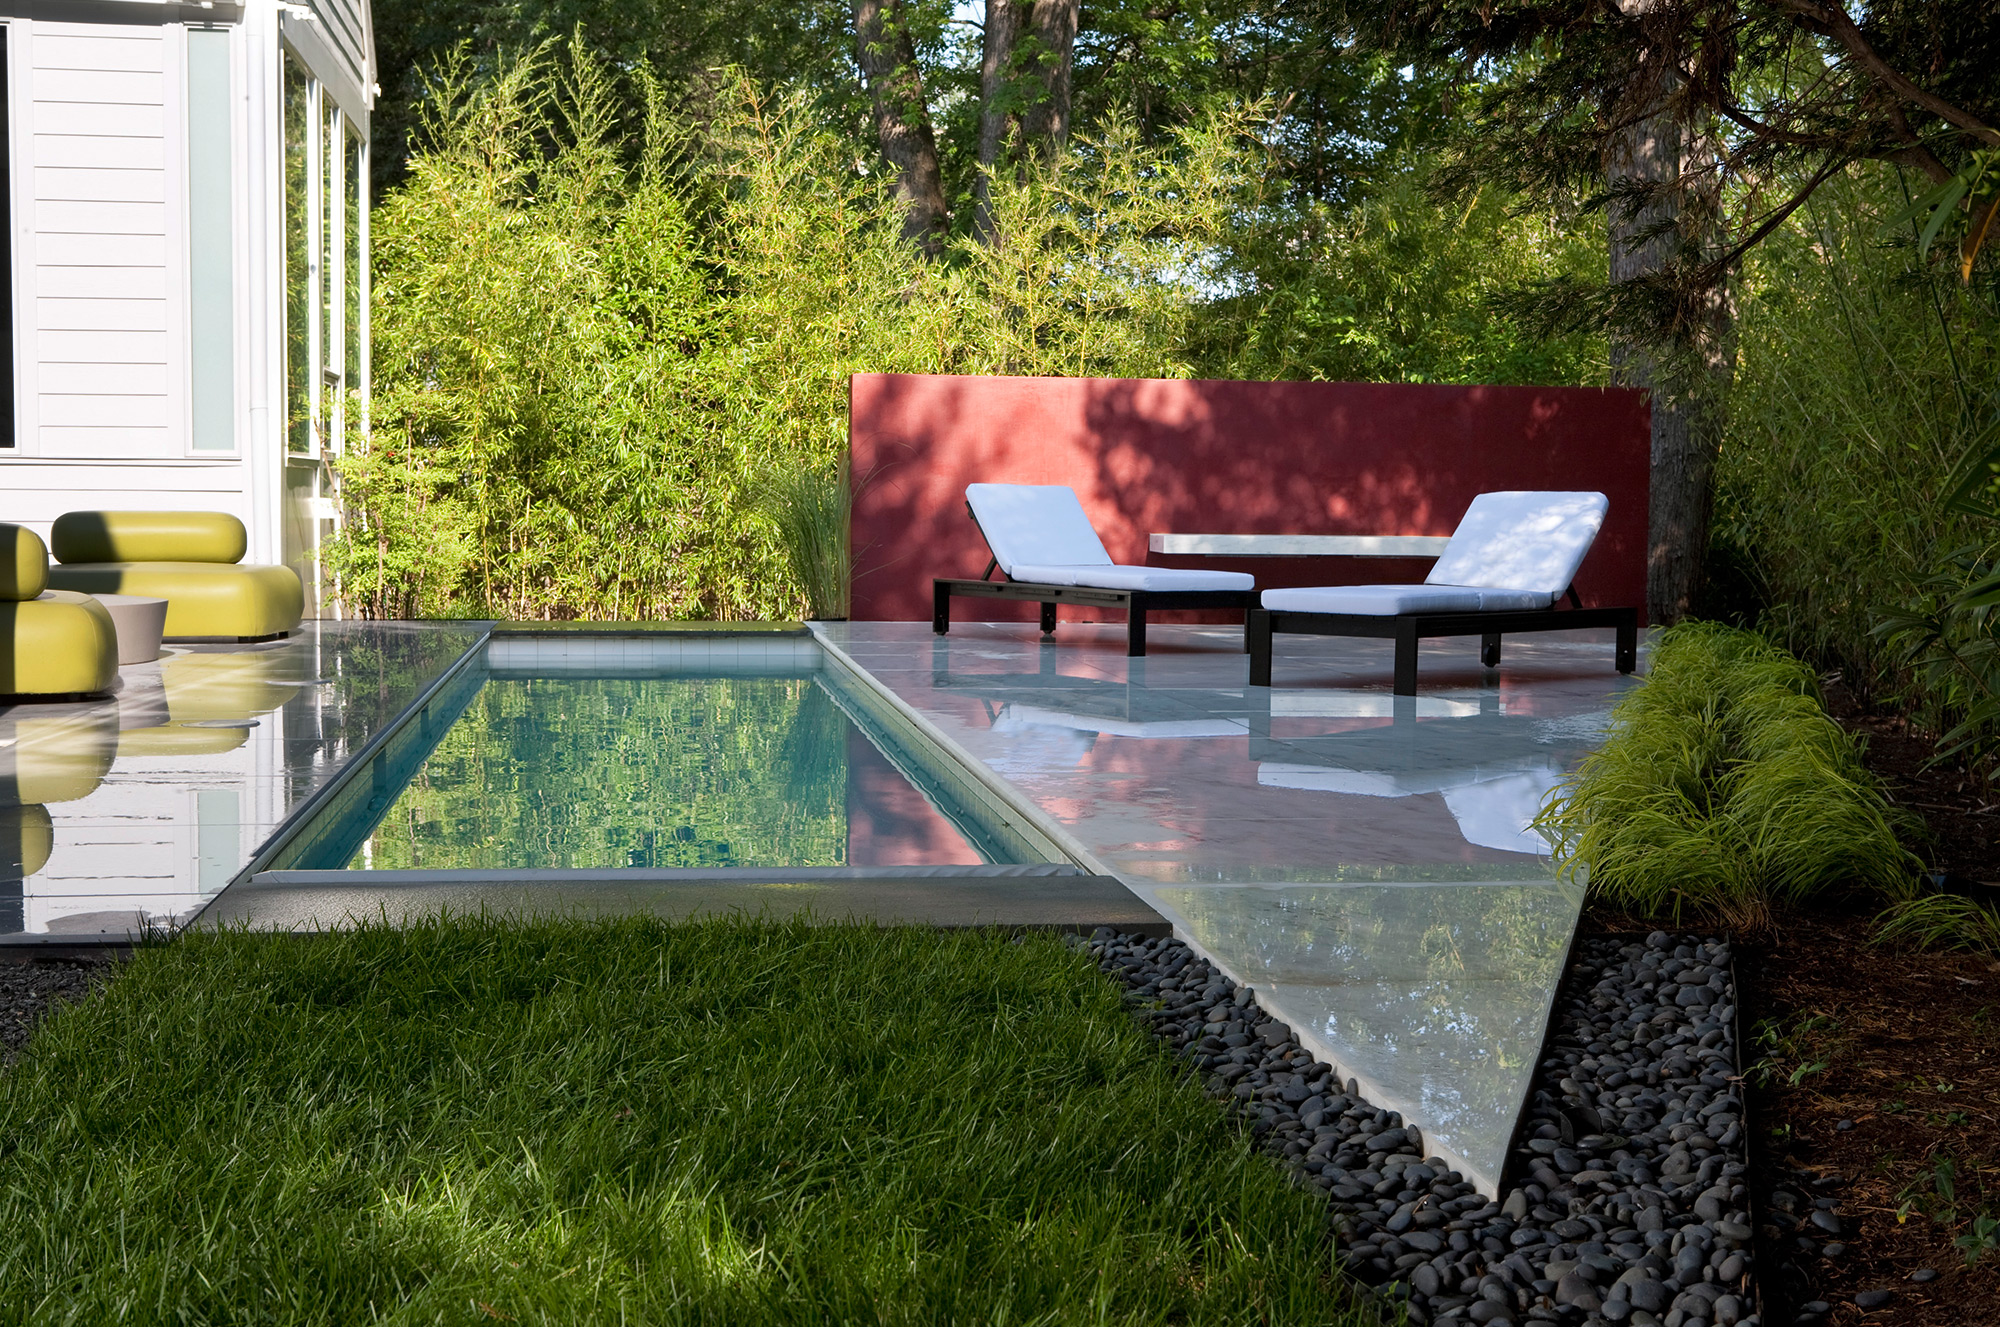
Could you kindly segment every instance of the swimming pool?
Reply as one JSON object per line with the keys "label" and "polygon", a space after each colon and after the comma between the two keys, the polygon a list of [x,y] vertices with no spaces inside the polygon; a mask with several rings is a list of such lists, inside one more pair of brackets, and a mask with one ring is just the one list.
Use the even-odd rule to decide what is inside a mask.
{"label": "swimming pool", "polygon": [[612,637],[559,633],[497,633],[448,672],[375,751],[366,754],[289,835],[281,835],[252,870],[451,873],[509,871],[604,872],[948,868],[1066,861],[896,714],[871,686],[836,663],[806,634],[706,638],[674,633]]}

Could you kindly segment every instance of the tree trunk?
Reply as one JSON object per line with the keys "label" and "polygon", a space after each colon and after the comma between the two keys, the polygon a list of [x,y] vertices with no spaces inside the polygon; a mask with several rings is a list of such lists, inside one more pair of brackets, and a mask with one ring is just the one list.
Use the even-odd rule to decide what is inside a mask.
{"label": "tree trunk", "polygon": [[[1614,333],[1611,348],[1612,383],[1648,390],[1651,398],[1651,471],[1647,574],[1647,613],[1653,623],[1671,623],[1685,615],[1699,592],[1709,524],[1711,476],[1719,438],[1719,408],[1701,380],[1707,374],[1669,363],[1662,350]],[[1666,270],[1680,256],[1685,239],[1680,190],[1682,148],[1680,127],[1664,111],[1638,121],[1614,139],[1606,159],[1607,184],[1613,189],[1637,183],[1666,186],[1635,206],[1631,199],[1614,199],[1608,210],[1609,276],[1612,286],[1644,281]],[[1704,359],[1711,349],[1703,344],[1697,356]]]}
{"label": "tree trunk", "polygon": [[1053,158],[1065,144],[1070,125],[1073,51],[1079,20],[1080,0],[1033,0],[1028,24],[1035,43],[1035,77],[1038,95],[1023,117],[1023,137],[1046,157]]}
{"label": "tree trunk", "polygon": [[[1674,325],[1643,341],[1612,331],[1611,362],[1613,384],[1643,388],[1651,397],[1650,493],[1647,556],[1647,614],[1652,623],[1669,624],[1688,614],[1702,590],[1712,504],[1712,481],[1735,359],[1733,306],[1725,277],[1701,277],[1710,283],[1699,288],[1679,286],[1671,291]],[[1616,114],[1627,119],[1628,127],[1611,138],[1604,163],[1608,187],[1656,185],[1642,201],[1614,198],[1608,210],[1609,276],[1613,287],[1699,266],[1684,260],[1713,251],[1723,221],[1718,171],[1710,168],[1717,145],[1700,138],[1689,141],[1672,105],[1681,74],[1671,32],[1649,32],[1645,22],[1665,9],[1667,0],[1615,0],[1647,41]],[[1702,158],[1695,171],[1686,169],[1687,158]]]}
{"label": "tree trunk", "polygon": [[903,236],[917,242],[928,255],[939,252],[948,218],[937,148],[912,41],[900,0],[855,0],[854,9],[858,62],[871,98],[878,140],[883,155],[897,174],[897,198],[906,207]]}
{"label": "tree trunk", "polygon": [[987,0],[982,40],[980,124],[977,161],[980,168],[974,179],[975,235],[985,243],[996,238],[990,195],[990,173],[997,168],[1021,124],[1012,104],[1013,61],[1023,5],[1016,0]]}

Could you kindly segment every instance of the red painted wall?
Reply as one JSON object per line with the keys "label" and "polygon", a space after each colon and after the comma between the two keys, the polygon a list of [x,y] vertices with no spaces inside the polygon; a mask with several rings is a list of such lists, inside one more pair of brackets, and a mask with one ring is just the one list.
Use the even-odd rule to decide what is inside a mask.
{"label": "red painted wall", "polygon": [[[854,478],[852,615],[859,620],[928,620],[932,576],[979,576],[990,555],[965,512],[963,493],[968,482],[1062,483],[1075,489],[1115,562],[1250,570],[1260,586],[1418,582],[1429,569],[1427,559],[1190,559],[1148,554],[1149,532],[1449,535],[1473,496],[1503,489],[1597,490],[1611,498],[1607,522],[1576,580],[1586,604],[1644,604],[1650,417],[1643,392],[1626,389],[892,375],[862,374],[851,378],[850,444]],[[955,619],[1029,620],[1034,606],[955,600]]]}

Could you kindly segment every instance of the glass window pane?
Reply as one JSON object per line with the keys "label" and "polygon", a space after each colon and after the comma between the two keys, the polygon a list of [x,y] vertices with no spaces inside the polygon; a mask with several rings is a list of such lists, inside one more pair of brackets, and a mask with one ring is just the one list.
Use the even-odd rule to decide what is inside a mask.
{"label": "glass window pane", "polygon": [[311,453],[314,449],[313,330],[314,243],[316,236],[309,189],[315,165],[313,143],[317,136],[311,83],[297,57],[287,50],[283,55],[284,73],[285,231],[287,438],[290,451]]}
{"label": "glass window pane", "polygon": [[[345,377],[351,400],[365,388],[366,374],[365,356],[367,271],[362,239],[367,209],[365,167],[362,142],[357,134],[350,132],[347,141],[348,163],[344,174],[351,197],[348,207],[354,220],[348,231],[348,246],[345,266],[346,282],[347,329]],[[359,411],[359,406],[351,404],[349,409]]]}
{"label": "glass window pane", "polygon": [[189,205],[190,372],[192,445],[195,450],[233,450],[236,446],[235,424],[233,256],[233,152],[230,35],[227,31],[192,29],[187,33]]}
{"label": "glass window pane", "polygon": [[324,108],[324,128],[327,150],[323,210],[326,221],[322,287],[323,317],[322,364],[328,399],[323,413],[331,426],[338,410],[339,380],[344,362],[344,257],[347,249],[346,234],[352,223],[348,205],[350,190],[344,175],[344,116],[330,100]]}

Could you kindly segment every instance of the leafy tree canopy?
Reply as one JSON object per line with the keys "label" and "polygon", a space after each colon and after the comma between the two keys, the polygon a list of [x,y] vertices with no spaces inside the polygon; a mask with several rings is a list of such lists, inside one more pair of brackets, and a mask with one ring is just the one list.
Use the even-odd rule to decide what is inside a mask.
{"label": "leafy tree canopy", "polygon": [[1980,166],[2000,145],[2000,6],[1989,0],[1878,0],[1853,14],[1844,0],[1303,0],[1299,12],[1324,29],[1355,34],[1365,46],[1399,58],[1462,71],[1475,103],[1465,122],[1476,151],[1460,153],[1458,176],[1499,180],[1543,194],[1583,189],[1602,203],[1606,160],[1620,137],[1659,117],[1680,126],[1686,146],[1678,176],[1621,186],[1635,211],[1657,193],[1744,191],[1734,227],[1686,276],[1718,281],[1745,249],[1766,237],[1829,177],[1853,162],[1872,158],[1917,167],[1936,183]]}
{"label": "leafy tree canopy", "polygon": [[[1084,138],[1102,133],[1115,119],[1132,123],[1143,142],[1158,143],[1222,107],[1268,101],[1278,112],[1266,130],[1276,166],[1294,197],[1352,202],[1389,170],[1387,163],[1439,137],[1456,72],[1354,51],[1314,13],[1296,12],[1281,0],[1106,0],[1081,7],[1073,76],[1074,130]],[[734,66],[760,85],[810,93],[826,126],[851,139],[864,158],[874,152],[855,51],[852,6],[827,0],[773,6],[741,0],[376,0],[374,11],[383,92],[376,137],[378,187],[401,179],[426,71],[464,42],[489,75],[507,55],[582,31],[596,54],[614,67],[645,64],[685,109],[706,119],[730,82],[720,72]],[[945,0],[906,0],[900,11],[911,30],[937,132],[947,188],[958,199],[971,193],[980,115],[980,6]]]}

